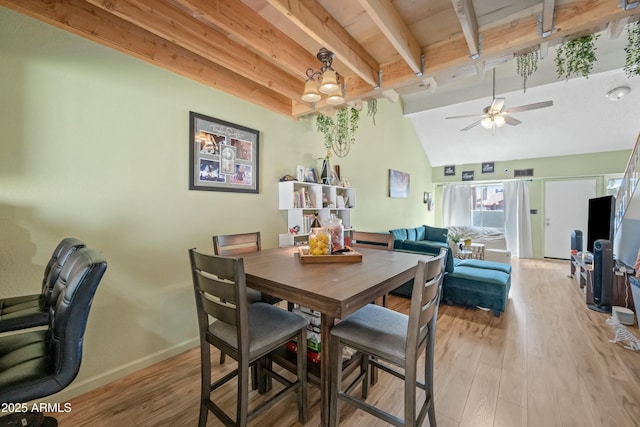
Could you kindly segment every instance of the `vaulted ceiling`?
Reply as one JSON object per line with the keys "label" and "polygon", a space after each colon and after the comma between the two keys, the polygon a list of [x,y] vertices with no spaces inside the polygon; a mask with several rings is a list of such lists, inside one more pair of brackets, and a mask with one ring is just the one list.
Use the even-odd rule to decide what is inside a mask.
{"label": "vaulted ceiling", "polygon": [[470,72],[482,76],[496,64],[532,50],[544,50],[567,39],[608,29],[619,33],[627,22],[638,19],[638,1],[625,0],[310,0],[0,0],[2,5],[289,117],[301,117],[330,107],[322,101],[315,105],[301,101],[307,67],[319,69],[316,53],[322,46],[335,53],[334,67],[346,80],[347,102],[382,97],[393,99],[418,93],[432,93]]}

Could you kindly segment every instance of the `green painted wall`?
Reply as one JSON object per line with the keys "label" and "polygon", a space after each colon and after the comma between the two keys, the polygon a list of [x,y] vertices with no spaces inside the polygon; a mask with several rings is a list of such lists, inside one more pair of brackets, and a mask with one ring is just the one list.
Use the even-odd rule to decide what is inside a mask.
{"label": "green painted wall", "polygon": [[[286,232],[286,213],[278,211],[277,180],[286,173],[295,174],[296,165],[317,166],[325,150],[311,118],[296,121],[273,113],[53,27],[0,7],[0,253],[1,297],[38,292],[44,267],[58,241],[72,235],[104,253],[110,265],[97,293],[88,324],[83,365],[79,376],[65,396],[77,394],[196,345],[197,331],[187,252],[192,247],[212,250],[211,235],[261,230],[264,248],[276,247],[278,233]],[[351,219],[358,230],[375,231],[433,221],[422,202],[423,192],[432,190],[431,167],[408,119],[402,116],[402,105],[380,100],[375,128],[364,110],[356,144],[347,158],[335,161],[357,190],[357,207]],[[260,194],[188,191],[188,111],[194,111],[261,131]],[[389,167],[411,173],[411,198],[391,199],[387,196]]]}
{"label": "green painted wall", "polygon": [[495,174],[481,174],[481,164],[456,165],[456,176],[444,176],[444,167],[433,167],[433,180],[435,184],[435,196],[440,206],[435,209],[434,220],[435,224],[442,225],[442,183],[450,183],[461,182],[461,172],[474,170],[474,182],[512,180],[514,169],[523,169],[534,168],[534,175],[530,187],[531,209],[537,209],[539,213],[531,216],[532,222],[533,255],[537,258],[544,258],[544,237],[545,225],[544,196],[545,181],[557,179],[571,179],[589,177],[597,177],[598,195],[605,195],[605,188],[604,175],[624,173],[630,155],[632,150],[621,150],[612,152],[520,160],[504,162],[495,162]]}

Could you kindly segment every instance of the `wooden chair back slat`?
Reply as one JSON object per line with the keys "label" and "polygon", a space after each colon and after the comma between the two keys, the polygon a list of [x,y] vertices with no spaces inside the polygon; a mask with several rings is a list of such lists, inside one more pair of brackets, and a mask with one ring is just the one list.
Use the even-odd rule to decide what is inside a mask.
{"label": "wooden chair back slat", "polygon": [[213,236],[214,252],[216,255],[229,256],[235,256],[261,250],[261,245],[260,232],[254,232],[250,233],[246,233],[229,235],[221,235]]}
{"label": "wooden chair back slat", "polygon": [[393,250],[394,236],[390,233],[386,234],[382,233],[375,233],[369,232],[353,231],[351,247],[358,247],[387,250]]}

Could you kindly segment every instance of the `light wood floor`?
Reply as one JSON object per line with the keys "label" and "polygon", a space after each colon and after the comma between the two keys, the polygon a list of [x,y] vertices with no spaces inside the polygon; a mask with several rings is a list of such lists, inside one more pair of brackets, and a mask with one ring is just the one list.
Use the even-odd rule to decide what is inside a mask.
{"label": "light wood floor", "polygon": [[[569,262],[515,259],[510,297],[506,312],[499,319],[486,311],[441,305],[437,327],[435,376],[436,410],[439,427],[463,426],[530,427],[569,426],[640,426],[640,355],[609,342],[614,333],[605,322],[607,315],[588,310],[574,280],[567,277]],[[199,349],[194,349],[72,400],[70,413],[57,415],[61,427],[84,426],[197,426],[199,390]],[[402,390],[398,381],[381,372],[380,382],[371,389],[369,399],[397,412],[402,408]],[[294,396],[290,397],[264,415],[254,426],[298,426]],[[342,408],[341,425],[353,427],[371,427],[386,425],[360,411]],[[320,423],[318,390],[310,386],[310,419],[306,426],[316,426]],[[409,300],[392,297],[390,306],[401,311],[407,311]],[[228,361],[222,368],[217,363],[218,355],[213,353],[215,375],[221,375],[234,364]],[[230,409],[234,406],[233,393],[230,389],[224,397]],[[211,414],[208,426],[222,425]],[[638,336],[637,327],[632,330]]]}

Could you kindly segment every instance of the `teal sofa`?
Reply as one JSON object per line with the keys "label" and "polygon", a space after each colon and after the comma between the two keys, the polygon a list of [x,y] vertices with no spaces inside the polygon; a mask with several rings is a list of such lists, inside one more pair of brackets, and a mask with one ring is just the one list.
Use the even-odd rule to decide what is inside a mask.
{"label": "teal sofa", "polygon": [[[450,305],[456,304],[474,307],[480,307],[492,310],[496,318],[505,311],[510,288],[511,268],[510,264],[480,260],[460,260],[453,257],[453,253],[447,242],[448,229],[427,226],[389,230],[394,236],[394,250],[425,253],[432,255],[437,255],[441,248],[447,248],[448,252],[441,300]],[[409,282],[392,292],[395,294],[410,297],[414,282]]]}

